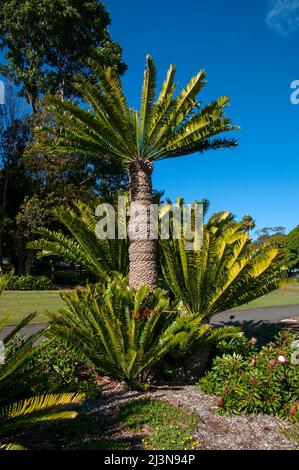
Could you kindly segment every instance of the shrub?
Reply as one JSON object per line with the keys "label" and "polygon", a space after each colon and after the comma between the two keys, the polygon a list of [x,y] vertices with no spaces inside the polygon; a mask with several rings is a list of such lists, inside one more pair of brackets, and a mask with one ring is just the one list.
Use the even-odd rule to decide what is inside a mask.
{"label": "shrub", "polygon": [[73,351],[64,347],[55,340],[43,351],[35,358],[34,365],[35,374],[33,374],[34,383],[33,390],[36,393],[43,393],[48,392],[52,393],[62,391],[70,391],[83,392],[89,398],[98,398],[102,392],[96,381],[97,375],[93,367],[85,361]]}
{"label": "shrub", "polygon": [[[17,379],[18,385],[19,396],[18,398],[35,394],[66,392],[74,392],[83,393],[89,398],[98,398],[101,394],[101,390],[97,382],[97,375],[93,367],[85,361],[75,352],[64,347],[56,341],[52,341],[47,345],[45,349],[41,349],[38,354],[29,359],[23,367],[20,374],[15,373],[11,380],[6,382],[6,389],[13,388],[13,380]],[[11,340],[9,345],[6,349],[6,353],[8,358],[18,352],[26,342],[26,338],[18,334]]]}
{"label": "shrub", "polygon": [[295,339],[295,335],[288,331],[282,331],[275,338],[273,342],[269,343],[258,350],[254,340],[248,341],[246,347],[242,346],[239,351],[232,354],[224,354],[220,357],[216,357],[213,361],[211,369],[198,383],[203,392],[219,396],[218,407],[218,412],[238,413],[242,412],[272,414],[296,419],[296,413],[292,412],[298,399],[299,365],[291,364],[291,357],[294,350],[292,343]]}
{"label": "shrub", "polygon": [[13,276],[9,282],[7,289],[15,291],[16,290],[26,291],[35,290],[51,290],[55,289],[50,279],[45,276],[34,276],[28,274],[24,275],[18,276]]}

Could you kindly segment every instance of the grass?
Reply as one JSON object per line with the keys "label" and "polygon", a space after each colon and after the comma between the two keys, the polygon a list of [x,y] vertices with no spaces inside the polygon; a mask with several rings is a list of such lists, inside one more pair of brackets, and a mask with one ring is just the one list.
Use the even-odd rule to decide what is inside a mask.
{"label": "grass", "polygon": [[290,305],[299,304],[299,282],[292,282],[274,291],[251,302],[241,307],[237,307],[236,310],[245,309],[259,308],[266,307],[283,306]]}
{"label": "grass", "polygon": [[[13,433],[14,441],[30,450],[106,450],[111,451],[128,450],[140,443],[140,433],[143,437],[142,444],[144,449],[153,450],[193,450],[198,443],[195,437],[198,427],[199,417],[193,413],[188,412],[166,401],[149,399],[141,399],[128,402],[121,407],[119,415],[115,417],[117,426],[121,425],[121,432],[117,431],[114,435],[114,421],[108,425],[99,413],[86,413],[82,408],[76,419],[35,425],[33,434],[32,429],[24,429]],[[3,441],[10,441],[11,435],[3,436]],[[124,436],[122,430],[126,431]]]}
{"label": "grass", "polygon": [[195,436],[199,419],[197,415],[193,413],[189,413],[166,401],[146,399],[142,399],[129,402],[120,408],[119,423],[123,426],[131,431],[139,433],[146,432],[146,436],[142,440],[143,448],[149,450],[192,450],[197,446],[198,442]]}
{"label": "grass", "polygon": [[[31,312],[37,312],[37,316],[32,323],[42,323],[47,321],[47,316],[43,313],[45,309],[55,312],[65,304],[61,299],[58,291],[5,291],[0,298],[0,316],[9,313],[11,317],[10,324],[16,324]],[[241,307],[237,307],[237,310],[241,309],[246,310],[254,308],[265,307],[290,305],[299,304],[299,283],[295,282],[286,285],[283,287],[252,302]]]}
{"label": "grass", "polygon": [[33,323],[42,323],[47,321],[47,317],[44,313],[45,309],[52,311],[56,311],[64,305],[64,303],[60,297],[59,293],[56,291],[4,291],[0,298],[0,317],[8,314],[10,318],[9,324],[16,324],[20,321],[27,315],[33,312],[37,312],[37,315],[33,321]]}
{"label": "grass", "polygon": [[294,441],[296,446],[296,450],[299,450],[299,423],[298,423],[292,428],[294,429],[289,430],[283,429],[283,432],[286,436]]}

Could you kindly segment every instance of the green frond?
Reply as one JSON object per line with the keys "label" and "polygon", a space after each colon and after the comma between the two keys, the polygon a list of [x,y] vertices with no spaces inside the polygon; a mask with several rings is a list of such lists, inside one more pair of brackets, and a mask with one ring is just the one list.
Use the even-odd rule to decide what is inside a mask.
{"label": "green frond", "polygon": [[0,451],[5,450],[17,451],[20,450],[26,450],[26,448],[18,444],[11,443],[7,444],[1,444],[0,442]]}
{"label": "green frond", "polygon": [[152,366],[171,350],[178,345],[186,333],[188,319],[182,320],[178,319],[178,312],[169,313],[169,300],[165,292],[159,289],[151,293],[148,286],[142,286],[137,292],[129,287],[127,279],[117,279],[109,282],[106,288],[88,286],[86,290],[78,289],[71,293],[65,293],[63,297],[67,304],[67,308],[61,309],[58,315],[51,315],[51,327],[49,331],[50,335],[54,335],[85,356],[95,367],[111,376],[125,381],[129,384],[139,383],[141,372]]}
{"label": "green frond", "polygon": [[[225,109],[229,104],[229,97],[222,96],[203,107],[198,97],[206,82],[204,70],[199,71],[175,97],[176,86],[174,82],[175,66],[170,66],[157,98],[156,97],[156,69],[152,58],[147,56],[141,95],[141,104],[139,112],[128,107],[120,78],[113,68],[100,66],[96,61],[90,60],[90,66],[98,80],[94,83],[75,77],[73,84],[80,96],[84,107],[70,101],[66,102],[57,97],[47,96],[45,100],[45,107],[54,125],[36,129],[36,149],[49,152],[74,153],[95,157],[107,161],[114,161],[123,166],[133,159],[141,158],[153,161],[161,159],[181,156],[213,149],[236,147],[236,140],[216,137],[220,134],[230,132],[238,129],[225,115]],[[60,133],[57,133],[57,124],[59,124]]]}
{"label": "green frond", "polygon": [[27,243],[28,248],[40,251],[38,257],[52,256],[56,256],[69,261],[74,264],[82,266],[86,271],[90,273],[97,279],[104,279],[110,277],[114,271],[119,271],[125,275],[128,271],[128,250],[127,239],[99,239],[96,235],[96,225],[98,221],[91,208],[79,201],[76,205],[76,210],[67,210],[63,208],[58,208],[53,211],[54,216],[69,230],[71,236],[67,236],[63,233],[42,228],[36,229],[36,233],[43,238]]}
{"label": "green frond", "polygon": [[74,411],[59,411],[59,408],[68,405],[72,405],[80,403],[83,399],[83,395],[68,393],[62,394],[53,394],[38,396],[22,400],[21,401],[0,407],[0,432],[3,433],[25,426],[32,425],[40,422],[61,420],[66,419],[72,419],[76,417],[78,413]]}
{"label": "green frond", "polygon": [[148,55],[146,58],[147,65],[147,69],[144,73],[144,78],[141,97],[141,104],[139,124],[139,135],[140,147],[142,153],[144,151],[143,147],[147,140],[148,127],[150,122],[153,109],[155,96],[156,92],[156,69],[152,57]]}
{"label": "green frond", "polygon": [[[22,320],[12,329],[10,333],[7,334],[3,340],[4,344],[7,344],[27,325],[36,317],[36,313],[32,313],[28,315]],[[1,328],[0,326],[0,330],[1,332]]]}
{"label": "green frond", "polygon": [[3,275],[0,276],[0,295],[1,295],[3,291],[4,291],[12,277],[14,273],[13,269],[10,273]]}
{"label": "green frond", "polygon": [[204,228],[203,243],[199,250],[184,251],[185,239],[160,240],[162,255],[161,261],[164,278],[167,285],[177,299],[181,300],[187,312],[199,314],[202,319],[208,320],[214,315],[221,312],[244,304],[279,287],[282,277],[277,262],[280,256],[278,250],[265,247],[256,250],[249,239],[248,234],[243,231],[242,224],[235,223],[230,213],[224,212],[211,217]]}

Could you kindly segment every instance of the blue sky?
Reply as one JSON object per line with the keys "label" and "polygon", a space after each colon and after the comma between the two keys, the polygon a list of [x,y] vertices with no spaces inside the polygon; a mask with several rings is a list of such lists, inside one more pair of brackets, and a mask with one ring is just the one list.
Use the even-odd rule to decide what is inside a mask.
{"label": "blue sky", "polygon": [[292,105],[290,99],[290,83],[299,78],[299,0],[180,0],[107,0],[105,3],[111,14],[112,21],[111,32],[113,39],[119,40],[124,50],[124,58],[129,67],[123,79],[130,106],[139,106],[140,89],[146,53],[150,53],[154,57],[159,73],[159,84],[163,79],[169,63],[175,63],[177,67],[177,82],[180,87],[184,86],[189,78],[202,68],[206,68],[208,84],[202,96],[204,103],[221,95],[228,95],[233,99],[228,113],[242,129],[234,134],[240,143],[238,149],[205,153],[205,156],[196,155],[155,163],[154,188],[165,190],[167,196],[173,199],[181,195],[188,202],[205,197],[211,201],[211,212],[230,210],[239,218],[249,212],[256,220],[258,228],[283,225],[289,230],[299,224],[299,157],[298,152],[299,106]]}
{"label": "blue sky", "polygon": [[242,129],[234,134],[240,143],[237,149],[211,152],[155,163],[154,188],[165,190],[166,196],[173,200],[182,195],[188,203],[205,197],[211,201],[210,212],[230,210],[239,218],[248,213],[254,217],[258,228],[269,226],[284,226],[289,230],[299,224],[299,154],[298,150],[299,106],[291,104],[290,82],[299,79],[299,0],[126,0],[105,0],[105,4],[111,14],[112,21],[111,32],[112,38],[121,42],[128,68],[123,81],[130,106],[138,107],[146,54],[150,53],[154,57],[158,70],[159,85],[164,78],[169,63],[176,63],[178,88],[183,87],[190,78],[202,68],[206,68],[208,84],[202,94],[203,103],[222,95],[229,95],[232,100],[228,113]]}

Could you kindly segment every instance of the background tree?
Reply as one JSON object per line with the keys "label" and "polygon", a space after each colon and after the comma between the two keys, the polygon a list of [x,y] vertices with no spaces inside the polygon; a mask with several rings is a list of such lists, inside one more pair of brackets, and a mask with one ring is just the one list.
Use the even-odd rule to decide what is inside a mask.
{"label": "background tree", "polygon": [[255,232],[255,234],[257,237],[254,243],[255,246],[259,247],[265,244],[267,244],[275,248],[278,248],[280,253],[280,265],[287,265],[288,256],[288,252],[286,244],[287,237],[285,233],[285,227],[279,226],[275,227],[265,227],[262,229]]}
{"label": "background tree", "polygon": [[256,242],[257,245],[261,245],[265,243],[270,243],[271,245],[276,247],[282,249],[285,247],[285,242],[286,236],[285,232],[286,228],[281,226],[277,226],[279,227],[265,227],[255,232],[256,237],[257,235]]}
{"label": "background tree", "polygon": [[299,225],[290,231],[286,238],[286,247],[288,251],[288,264],[289,268],[293,269],[294,268],[299,268]]}
{"label": "background tree", "polygon": [[90,71],[86,61],[87,57],[92,56],[101,63],[112,65],[120,72],[124,71],[126,67],[121,61],[122,50],[117,42],[111,40],[107,28],[111,21],[108,13],[103,4],[95,0],[21,0],[0,0],[0,46],[5,52],[7,63],[0,68],[1,73],[10,78],[20,87],[20,94],[26,97],[35,113],[38,97],[48,91],[58,92],[61,97],[68,97],[75,91],[70,88],[70,81],[74,75],[89,75]]}
{"label": "background tree", "polygon": [[20,251],[20,246],[16,228],[15,218],[19,210],[20,205],[26,195],[31,194],[33,190],[33,182],[30,175],[23,162],[22,157],[30,136],[30,123],[25,114],[22,101],[16,97],[14,89],[11,83],[6,83],[6,100],[5,105],[0,107],[0,206],[1,210],[0,243],[0,264],[2,264],[3,256],[10,257],[18,271],[22,269],[19,262],[18,252]]}
{"label": "background tree", "polygon": [[[30,270],[32,252],[26,250],[27,241],[32,239],[32,231],[37,223],[43,222],[44,227],[56,229],[51,212],[52,208],[57,205],[68,206],[78,199],[85,201],[93,201],[101,192],[111,195],[124,185],[126,179],[123,171],[92,158],[87,159],[82,154],[74,155],[69,159],[64,155],[56,153],[55,159],[45,152],[37,153],[32,151],[32,128],[45,119],[40,104],[44,93],[50,91],[65,99],[75,93],[75,89],[71,87],[71,81],[74,74],[83,77],[90,76],[90,70],[86,58],[91,55],[98,63],[109,65],[121,73],[127,68],[121,61],[122,52],[118,43],[111,40],[107,28],[110,23],[109,14],[102,4],[95,0],[84,1],[80,0],[0,0],[0,46],[5,52],[6,63],[1,66],[0,71],[18,87],[6,86],[6,106],[0,110],[0,154],[1,158],[0,183],[0,261],[4,255],[9,258],[18,274]],[[18,94],[26,98],[32,109],[23,105],[25,101],[15,95],[18,89]],[[18,109],[22,102],[22,112]]]}

